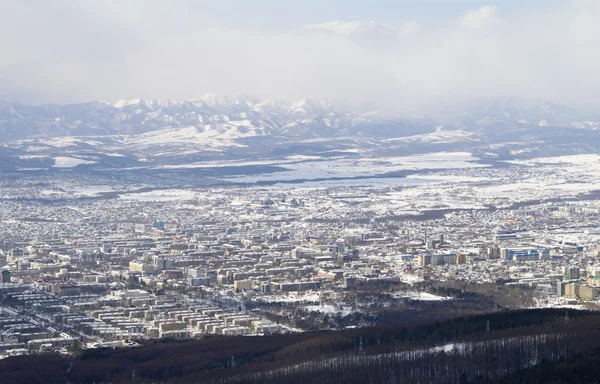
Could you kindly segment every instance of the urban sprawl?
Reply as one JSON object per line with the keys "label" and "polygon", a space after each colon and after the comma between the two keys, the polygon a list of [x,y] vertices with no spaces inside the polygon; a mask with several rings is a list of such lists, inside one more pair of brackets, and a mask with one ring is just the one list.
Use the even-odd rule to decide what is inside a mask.
{"label": "urban sprawl", "polygon": [[583,179],[588,168],[581,158],[568,159],[564,170],[551,166],[489,168],[470,167],[435,172],[409,183],[368,182],[351,185],[285,185],[234,187],[218,185],[183,189],[162,189],[123,193],[117,197],[96,198],[105,186],[78,186],[78,178],[49,176],[40,184],[41,177],[3,178],[0,205],[0,356],[56,351],[68,353],[80,348],[133,347],[146,340],[160,338],[187,339],[218,335],[257,335],[362,326],[379,310],[412,303],[440,304],[463,300],[452,287],[487,286],[517,298],[511,307],[578,306],[595,307],[600,285],[600,225],[600,207],[590,184],[569,185],[570,177]]}

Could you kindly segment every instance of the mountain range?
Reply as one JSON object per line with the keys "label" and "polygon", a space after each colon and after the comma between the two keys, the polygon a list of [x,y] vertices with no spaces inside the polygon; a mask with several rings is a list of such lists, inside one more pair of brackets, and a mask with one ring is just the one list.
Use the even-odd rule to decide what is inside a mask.
{"label": "mountain range", "polygon": [[496,156],[519,153],[534,155],[541,152],[566,153],[594,152],[600,149],[600,109],[575,107],[545,101],[504,98],[484,100],[445,112],[443,117],[396,117],[378,112],[357,112],[335,103],[307,99],[294,102],[260,100],[251,96],[221,97],[211,94],[196,99],[181,101],[137,99],[133,100],[103,101],[63,105],[29,105],[13,102],[0,102],[0,158],[16,167],[36,167],[35,163],[59,156],[76,158],[74,165],[112,163],[131,165],[142,163],[170,164],[211,159],[261,158],[288,155],[346,151],[399,155],[439,150],[471,150],[489,154],[491,148]]}
{"label": "mountain range", "polygon": [[126,135],[139,134],[166,129],[193,128],[209,137],[238,138],[254,136],[280,135],[294,137],[312,137],[357,135],[394,136],[399,128],[409,132],[426,130],[429,122],[385,118],[373,113],[350,113],[333,104],[315,100],[303,100],[295,102],[262,101],[251,97],[232,97],[220,98],[211,94],[197,99],[182,101],[135,99],[112,102],[98,101],[80,104],[31,106],[18,103],[0,103],[0,133],[5,140],[78,136]]}
{"label": "mountain range", "polygon": [[195,127],[199,132],[207,132],[207,136],[222,136],[232,138],[274,135],[304,138],[342,136],[397,137],[436,130],[435,125],[445,125],[452,129],[479,130],[483,127],[493,125],[509,128],[521,125],[585,128],[597,128],[600,124],[600,112],[543,101],[527,101],[505,98],[479,102],[446,117],[441,121],[422,117],[400,118],[388,117],[376,112],[359,113],[351,112],[337,104],[308,99],[292,102],[268,100],[264,101],[248,96],[226,97],[220,98],[212,93],[199,98],[185,101],[137,99],[132,100],[102,101],[64,105],[29,105],[13,102],[0,102],[0,133],[3,141],[68,136],[132,135],[167,129]]}

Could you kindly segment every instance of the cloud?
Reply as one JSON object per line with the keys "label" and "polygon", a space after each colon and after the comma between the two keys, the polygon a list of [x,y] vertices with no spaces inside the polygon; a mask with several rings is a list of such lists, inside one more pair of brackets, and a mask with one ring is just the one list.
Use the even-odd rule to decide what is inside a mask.
{"label": "cloud", "polygon": [[413,20],[414,21],[408,21],[402,24],[399,31],[402,35],[410,35],[418,31],[419,26],[418,22]]}
{"label": "cloud", "polygon": [[389,42],[395,40],[398,31],[391,26],[387,24],[378,23],[373,21],[364,22],[362,21],[333,21],[324,23],[305,26],[304,29],[307,31],[336,34],[347,37],[363,41],[378,42],[384,41]]}
{"label": "cloud", "polygon": [[495,21],[498,9],[494,6],[482,6],[480,8],[468,11],[460,20],[461,25],[468,28],[478,29],[489,23]]}
{"label": "cloud", "polygon": [[553,9],[505,16],[500,8],[488,6],[465,11],[462,16],[435,23],[428,20],[409,20],[395,24],[372,21],[341,20],[284,29],[233,26],[204,12],[181,9],[183,2],[174,7],[165,1],[124,0],[119,2],[62,0],[20,1],[0,0],[0,46],[4,47],[0,66],[0,98],[28,102],[77,102],[90,100],[131,98],[186,99],[213,92],[225,95],[252,94],[262,98],[291,99],[310,97],[336,100],[403,113],[438,109],[441,105],[471,98],[502,96],[522,96],[568,102],[595,102],[600,99],[600,54],[597,49],[600,44],[600,7],[593,2],[579,2],[560,12]]}

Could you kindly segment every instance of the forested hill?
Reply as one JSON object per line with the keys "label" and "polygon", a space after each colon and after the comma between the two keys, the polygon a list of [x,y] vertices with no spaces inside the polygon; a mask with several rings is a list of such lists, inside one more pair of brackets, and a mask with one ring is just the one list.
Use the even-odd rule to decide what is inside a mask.
{"label": "forested hill", "polygon": [[53,354],[10,358],[0,361],[0,376],[5,383],[251,383],[495,383],[583,383],[600,382],[600,313],[561,309],[539,309],[496,313],[413,325],[381,326],[340,331],[254,337],[214,337],[193,341],[159,341],[134,349],[107,349],[86,351],[73,357]]}

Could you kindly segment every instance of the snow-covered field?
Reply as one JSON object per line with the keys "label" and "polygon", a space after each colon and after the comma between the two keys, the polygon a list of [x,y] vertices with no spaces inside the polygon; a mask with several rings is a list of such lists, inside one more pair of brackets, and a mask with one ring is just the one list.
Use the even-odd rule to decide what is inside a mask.
{"label": "snow-covered field", "polygon": [[98,162],[94,161],[86,160],[82,159],[73,157],[60,156],[55,158],[55,162],[53,166],[53,167],[58,168],[72,168],[78,165],[87,164],[94,164]]}
{"label": "snow-covered field", "polygon": [[407,292],[403,293],[400,293],[392,295],[397,298],[405,298],[413,300],[422,301],[440,301],[451,300],[453,298],[440,296],[425,292]]}
{"label": "snow-covered field", "polygon": [[308,292],[290,292],[285,294],[273,295],[265,295],[257,298],[256,301],[267,302],[295,303],[303,302],[306,303],[317,303],[320,301],[321,293],[314,291]]}
{"label": "snow-covered field", "polygon": [[322,304],[320,305],[309,305],[302,307],[306,310],[310,312],[318,312],[333,315],[346,316],[352,313],[352,309],[348,306],[341,306],[330,304]]}
{"label": "snow-covered field", "polygon": [[485,167],[488,165],[476,163],[478,159],[467,152],[440,152],[412,156],[384,157],[377,158],[371,157],[355,159],[349,158],[331,158],[326,161],[318,160],[287,164],[283,162],[274,162],[273,165],[283,165],[288,171],[257,175],[237,176],[227,179],[238,182],[250,182],[305,179],[336,178],[366,177],[388,173],[403,171],[437,169],[456,169]]}
{"label": "snow-covered field", "polygon": [[119,198],[125,200],[148,201],[166,201],[189,200],[196,198],[197,194],[192,191],[188,190],[176,189],[169,189],[167,190],[159,190],[144,192],[134,193],[130,193],[124,194],[119,196]]}
{"label": "snow-covered field", "polygon": [[473,132],[469,132],[462,130],[443,130],[440,126],[436,131],[436,132],[405,137],[395,138],[384,140],[387,142],[399,143],[403,142],[408,143],[426,143],[430,144],[453,143],[463,141],[473,141],[475,142],[480,140],[479,135]]}

